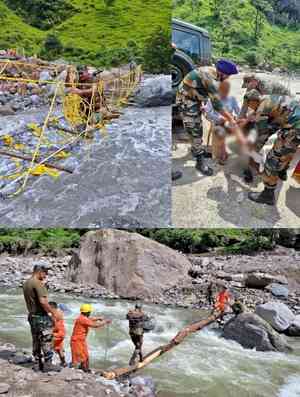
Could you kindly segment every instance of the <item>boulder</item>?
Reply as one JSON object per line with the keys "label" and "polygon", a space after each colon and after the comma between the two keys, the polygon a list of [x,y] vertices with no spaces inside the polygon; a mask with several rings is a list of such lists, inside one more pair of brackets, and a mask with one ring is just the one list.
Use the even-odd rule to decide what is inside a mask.
{"label": "boulder", "polygon": [[292,323],[286,331],[286,334],[289,336],[296,337],[300,337],[300,315],[297,315]]}
{"label": "boulder", "polygon": [[133,97],[134,101],[138,106],[143,107],[171,106],[173,97],[171,78],[172,77],[163,75],[161,76],[152,77],[147,79],[139,86],[135,92]]}
{"label": "boulder", "polygon": [[86,233],[82,239],[79,252],[74,252],[67,269],[66,276],[69,281],[90,284],[97,283],[119,296],[127,298],[137,298],[154,300],[159,297],[163,297],[163,291],[177,285],[181,285],[189,280],[188,271],[191,265],[185,256],[159,243],[137,234],[118,230],[104,229]]}
{"label": "boulder", "polygon": [[6,383],[0,383],[0,394],[7,394],[10,388],[10,387],[11,386]]}
{"label": "boulder", "polygon": [[14,115],[15,113],[15,112],[11,106],[9,105],[2,105],[4,106],[0,106],[0,116],[7,116]]}
{"label": "boulder", "polygon": [[285,286],[275,283],[270,284],[272,296],[273,295],[277,297],[287,299],[289,294],[289,289]]}
{"label": "boulder", "polygon": [[291,350],[284,337],[278,333],[264,320],[259,316],[253,313],[243,313],[230,320],[224,325],[223,336],[226,339],[233,340],[237,342],[247,349],[255,349],[258,351],[273,351],[286,352]]}
{"label": "boulder", "polygon": [[266,287],[272,283],[276,282],[280,284],[284,283],[283,278],[279,276],[278,277],[270,274],[259,272],[253,272],[255,273],[251,273],[247,274],[245,281],[245,286],[249,288],[253,288],[262,289]]}
{"label": "boulder", "polygon": [[280,332],[283,332],[288,329],[295,319],[295,316],[288,306],[282,303],[276,302],[269,302],[264,304],[256,306],[256,314],[258,315],[266,321],[276,330]]}
{"label": "boulder", "polygon": [[156,395],[156,388],[154,382],[152,378],[148,376],[146,377],[137,376],[133,378],[132,378],[130,382],[130,383],[133,388],[133,395],[139,397],[155,397]]}

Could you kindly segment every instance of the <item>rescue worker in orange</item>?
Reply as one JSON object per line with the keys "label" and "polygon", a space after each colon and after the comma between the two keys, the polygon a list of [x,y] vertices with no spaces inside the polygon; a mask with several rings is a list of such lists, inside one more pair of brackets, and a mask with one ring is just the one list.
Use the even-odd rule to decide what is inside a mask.
{"label": "rescue worker in orange", "polygon": [[60,359],[61,363],[61,366],[65,367],[67,366],[65,358],[64,344],[64,340],[66,335],[66,331],[65,327],[64,316],[63,312],[59,309],[57,303],[55,302],[49,302],[49,305],[52,307],[56,314],[56,317],[54,321],[53,335],[54,339],[53,342],[54,350],[58,355]]}
{"label": "rescue worker in orange", "polygon": [[221,286],[221,289],[219,293],[217,294],[215,303],[214,307],[216,312],[217,311],[224,315],[226,310],[230,305],[231,299],[232,298],[230,293],[229,293],[228,289],[225,284]]}
{"label": "rescue worker in orange", "polygon": [[87,336],[90,328],[102,328],[106,325],[110,324],[112,320],[105,319],[102,317],[90,317],[91,313],[94,310],[90,304],[83,304],[80,309],[81,314],[75,321],[73,332],[71,339],[72,365],[72,367],[81,369],[86,372],[90,372],[89,365],[89,355],[87,343]]}

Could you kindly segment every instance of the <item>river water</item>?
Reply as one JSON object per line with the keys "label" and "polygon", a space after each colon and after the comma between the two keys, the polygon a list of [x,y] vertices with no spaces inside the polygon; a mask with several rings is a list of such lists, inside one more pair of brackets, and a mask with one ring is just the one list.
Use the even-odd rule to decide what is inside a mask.
{"label": "river water", "polygon": [[[221,397],[225,396],[234,397],[300,397],[300,338],[289,340],[294,349],[293,353],[288,354],[259,352],[246,350],[234,342],[226,341],[219,337],[217,331],[211,330],[204,330],[187,339],[179,346],[149,366],[141,374],[153,376],[158,387],[160,397]],[[90,332],[88,339],[90,348],[91,364],[92,368],[106,368],[120,366],[126,366],[132,353],[132,345],[128,336],[128,324],[126,320],[126,314],[132,304],[125,301],[91,301],[96,312],[112,319],[114,323],[106,330],[94,330]],[[21,291],[8,291],[0,290],[0,341],[12,343],[21,348],[30,349],[31,343],[30,333],[26,318],[26,312]],[[145,305],[145,310],[156,317],[157,325],[155,331],[145,335],[145,351],[148,352],[158,346],[167,342],[185,325],[198,319],[203,314],[196,311]],[[66,303],[71,310],[70,314],[66,315],[67,336],[65,345],[68,359],[70,358],[69,340],[74,319],[78,314],[80,304],[84,302],[76,297],[51,296],[58,302]]]}

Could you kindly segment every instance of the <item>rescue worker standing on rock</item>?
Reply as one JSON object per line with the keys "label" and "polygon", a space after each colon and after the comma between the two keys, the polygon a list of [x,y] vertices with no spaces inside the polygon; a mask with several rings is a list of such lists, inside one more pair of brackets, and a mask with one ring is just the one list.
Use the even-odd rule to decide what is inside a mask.
{"label": "rescue worker standing on rock", "polygon": [[144,312],[141,304],[139,303],[135,305],[135,310],[129,310],[127,316],[127,320],[129,320],[129,333],[132,341],[135,347],[135,349],[129,363],[130,366],[136,364],[137,358],[141,363],[143,360],[143,356],[142,352],[143,342],[144,330],[145,322],[150,319]]}
{"label": "rescue worker standing on rock", "polygon": [[220,292],[216,295],[215,306],[214,304],[215,311],[219,312],[222,314],[222,318],[223,316],[228,308],[229,308],[231,299],[232,299],[231,295],[228,290],[227,286],[224,284],[220,284]]}
{"label": "rescue worker standing on rock", "polygon": [[71,339],[72,365],[73,368],[77,368],[81,369],[86,372],[90,372],[89,363],[89,355],[87,343],[87,336],[90,328],[94,328],[97,329],[102,328],[106,325],[111,324],[111,320],[105,319],[102,317],[90,317],[93,310],[92,306],[89,304],[83,304],[80,308],[80,315],[75,321],[75,322]]}
{"label": "rescue worker standing on rock", "polygon": [[33,275],[23,284],[23,291],[24,297],[29,314],[28,319],[31,329],[33,349],[33,356],[35,361],[34,366],[34,370],[41,370],[45,372],[54,371],[59,372],[61,368],[52,364],[53,354],[53,320],[56,321],[56,311],[49,305],[48,298],[48,292],[45,283],[48,272],[48,268],[44,263],[34,265]]}
{"label": "rescue worker standing on rock", "polygon": [[232,131],[243,144],[244,140],[242,134],[233,117],[223,106],[218,90],[218,82],[228,79],[230,75],[238,74],[237,66],[232,62],[227,60],[219,60],[216,64],[216,68],[202,67],[193,70],[186,75],[179,87],[176,100],[184,127],[185,131],[190,135],[192,142],[191,152],[196,159],[196,169],[205,175],[210,176],[213,174],[213,170],[207,165],[205,158],[205,151],[203,145],[203,125],[202,121],[203,107],[210,98],[213,109],[221,115],[230,125]]}

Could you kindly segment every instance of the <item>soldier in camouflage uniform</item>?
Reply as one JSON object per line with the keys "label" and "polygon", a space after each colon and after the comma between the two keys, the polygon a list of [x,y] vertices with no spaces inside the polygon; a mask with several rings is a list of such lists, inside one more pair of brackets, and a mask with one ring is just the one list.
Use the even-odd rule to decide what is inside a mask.
{"label": "soldier in camouflage uniform", "polygon": [[218,90],[218,82],[225,80],[231,75],[238,73],[236,65],[229,61],[221,60],[216,63],[216,68],[211,68],[201,67],[192,71],[186,75],[179,87],[176,100],[185,130],[190,136],[192,140],[192,153],[196,159],[196,167],[202,174],[210,176],[214,173],[208,166],[205,161],[205,151],[203,147],[203,130],[202,119],[203,107],[209,98],[210,99],[214,110],[218,112],[228,121],[232,124],[234,132],[239,130],[231,114],[225,110],[221,101]]}
{"label": "soldier in camouflage uniform", "polygon": [[268,81],[254,74],[249,74],[244,76],[243,81],[242,88],[246,88],[246,93],[244,97],[242,108],[240,114],[240,118],[245,118],[248,110],[247,95],[249,91],[254,90],[258,91],[260,95],[285,95],[290,96],[291,94],[290,90],[288,89],[281,83]]}
{"label": "soldier in camouflage uniform", "polygon": [[144,327],[145,323],[149,318],[143,311],[141,304],[136,304],[134,310],[130,310],[127,315],[127,319],[129,320],[129,333],[135,348],[134,352],[130,360],[129,365],[134,365],[138,357],[140,362],[144,361],[143,360],[142,348],[143,344]]}
{"label": "soldier in camouflage uniform", "polygon": [[28,319],[31,328],[33,351],[33,356],[35,360],[34,369],[46,372],[52,371],[59,372],[60,368],[52,364],[53,352],[53,319],[57,318],[55,312],[48,302],[48,292],[45,284],[45,280],[48,272],[47,267],[43,264],[37,264],[34,268],[32,276],[24,283],[23,288],[24,297],[29,314]]}
{"label": "soldier in camouflage uniform", "polygon": [[274,95],[272,96],[264,96],[260,100],[249,102],[255,111],[255,127],[257,131],[257,135],[261,137],[259,145],[263,144],[267,141],[268,137],[278,132],[277,138],[271,150],[268,154],[264,166],[264,171],[262,176],[265,187],[262,193],[249,192],[249,198],[253,201],[260,203],[271,205],[275,205],[275,190],[280,179],[287,180],[287,171],[292,160],[300,144],[300,103],[292,97],[288,96],[280,96]]}

